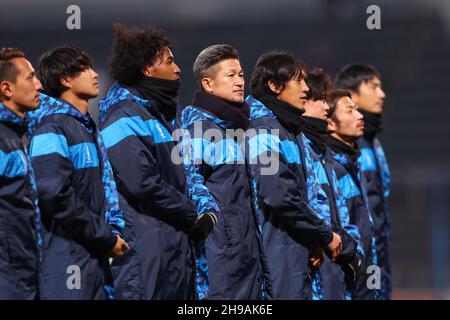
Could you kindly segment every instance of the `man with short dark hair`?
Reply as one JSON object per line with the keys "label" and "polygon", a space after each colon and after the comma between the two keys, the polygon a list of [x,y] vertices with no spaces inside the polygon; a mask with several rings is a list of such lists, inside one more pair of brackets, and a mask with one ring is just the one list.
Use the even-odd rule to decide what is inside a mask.
{"label": "man with short dark hair", "polygon": [[194,62],[193,71],[200,90],[195,93],[192,104],[184,109],[181,116],[181,126],[189,132],[189,158],[186,167],[191,195],[203,213],[211,213],[219,222],[207,239],[197,243],[196,254],[198,271],[197,286],[201,299],[263,299],[271,296],[270,279],[266,264],[256,217],[256,213],[252,203],[250,183],[242,146],[244,132],[248,126],[249,107],[244,101],[244,78],[237,50],[226,43],[207,47],[201,51]]}
{"label": "man with short dark hair", "polygon": [[375,240],[375,230],[367,199],[366,181],[357,160],[360,154],[357,141],[363,134],[364,124],[362,113],[358,112],[356,104],[352,100],[349,90],[332,90],[328,95],[327,100],[329,107],[328,129],[330,133],[328,144],[333,151],[334,165],[340,189],[346,202],[350,217],[350,222],[358,227],[361,244],[364,251],[364,261],[361,273],[356,280],[355,284],[350,290],[351,298],[355,300],[367,300],[378,299],[379,295],[379,287],[380,283],[377,281],[368,281],[369,267],[378,265]]}
{"label": "man with short dark hair", "polygon": [[114,28],[114,43],[109,61],[112,76],[116,81],[100,104],[99,122],[120,192],[126,220],[125,238],[130,245],[130,250],[124,257],[113,261],[113,269],[118,298],[123,299],[191,299],[195,297],[194,276],[194,260],[191,245],[191,237],[201,237],[207,234],[215,221],[208,214],[198,218],[193,202],[189,199],[183,163],[177,164],[172,158],[172,150],[177,145],[172,136],[176,128],[177,101],[180,84],[180,70],[176,63],[171,49],[172,45],[167,36],[162,30],[151,27],[139,28],[116,24]]}
{"label": "man with short dark hair", "polygon": [[94,122],[88,112],[88,101],[98,95],[99,90],[97,73],[93,69],[92,62],[87,53],[76,47],[66,46],[47,51],[40,58],[38,70],[45,94],[41,94],[41,107],[30,114],[31,122],[29,130],[31,163],[35,173],[39,194],[39,205],[42,213],[44,250],[43,255],[41,281],[41,299],[73,300],[114,299],[114,290],[108,258],[122,256],[128,245],[121,237],[124,226],[123,215],[119,207],[117,190],[105,149]]}
{"label": "man with short dark hair", "polygon": [[[263,240],[272,280],[275,299],[323,299],[322,288],[318,268],[323,261],[325,249],[333,261],[339,256],[341,249],[341,237],[333,231],[318,194],[319,187],[315,181],[308,178],[305,167],[312,164],[307,158],[302,137],[303,115],[308,87],[305,82],[306,70],[302,61],[290,53],[276,51],[264,54],[259,58],[253,71],[250,87],[252,96],[247,97],[246,101],[250,104],[250,128],[256,131],[254,136],[249,138],[248,143],[249,149],[247,153],[254,181],[253,185],[256,195]],[[273,172],[265,172],[269,163],[278,163],[278,169]]]}
{"label": "man with short dark hair", "polygon": [[31,300],[39,298],[38,267],[42,243],[40,235],[40,215],[35,181],[26,149],[21,139],[29,124],[25,119],[25,113],[36,109],[39,105],[39,91],[42,87],[31,64],[26,58],[23,52],[16,48],[0,48],[0,55],[0,300]]}
{"label": "man with short dark hair", "polygon": [[336,86],[345,89],[350,90],[352,99],[357,105],[359,111],[363,114],[365,123],[364,134],[358,141],[359,146],[361,151],[361,155],[358,160],[367,181],[367,189],[370,209],[373,216],[376,230],[377,252],[382,273],[382,278],[381,299],[390,299],[392,290],[391,283],[391,268],[389,254],[389,245],[391,237],[391,220],[388,200],[390,191],[390,171],[384,151],[378,137],[382,130],[382,116],[385,94],[382,88],[382,78],[380,73],[375,67],[365,64],[353,64],[343,67],[336,77]]}

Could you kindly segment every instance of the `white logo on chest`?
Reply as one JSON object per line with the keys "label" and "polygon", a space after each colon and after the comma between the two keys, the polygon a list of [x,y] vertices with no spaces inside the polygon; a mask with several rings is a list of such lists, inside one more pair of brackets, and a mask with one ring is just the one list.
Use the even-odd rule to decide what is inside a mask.
{"label": "white logo on chest", "polygon": [[86,144],[85,148],[86,154],[86,163],[92,163],[92,158],[91,153],[88,146]]}

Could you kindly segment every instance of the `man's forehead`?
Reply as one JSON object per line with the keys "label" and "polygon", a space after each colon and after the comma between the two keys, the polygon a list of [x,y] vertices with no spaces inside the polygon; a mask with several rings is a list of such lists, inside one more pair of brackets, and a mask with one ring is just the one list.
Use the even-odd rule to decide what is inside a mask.
{"label": "man's forehead", "polygon": [[367,81],[368,82],[374,84],[379,85],[381,84],[381,80],[376,76],[373,76],[372,78]]}
{"label": "man's forehead", "polygon": [[342,107],[347,108],[352,108],[356,107],[356,105],[354,101],[349,97],[342,97],[339,101],[339,103]]}
{"label": "man's forehead", "polygon": [[241,71],[242,69],[239,60],[235,59],[227,59],[221,61],[215,65],[221,69],[228,71],[232,70],[233,71]]}
{"label": "man's forehead", "polygon": [[163,55],[167,55],[168,57],[172,57],[172,58],[174,57],[172,52],[170,48],[166,47],[163,49]]}
{"label": "man's forehead", "polygon": [[16,67],[21,73],[22,71],[28,73],[34,72],[34,69],[29,61],[25,58],[13,58],[15,59],[11,59],[11,61]]}

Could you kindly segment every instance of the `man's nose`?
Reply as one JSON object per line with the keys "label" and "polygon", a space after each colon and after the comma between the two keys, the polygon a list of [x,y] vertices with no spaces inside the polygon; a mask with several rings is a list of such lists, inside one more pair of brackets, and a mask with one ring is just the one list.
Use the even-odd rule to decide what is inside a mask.
{"label": "man's nose", "polygon": [[43,89],[43,87],[39,79],[37,78],[35,78],[35,87],[37,91],[39,91]]}
{"label": "man's nose", "polygon": [[181,70],[178,65],[174,63],[175,67],[174,73],[178,75],[179,74],[181,73]]}
{"label": "man's nose", "polygon": [[309,92],[309,88],[305,81],[303,81],[303,90],[301,91],[305,92]]}

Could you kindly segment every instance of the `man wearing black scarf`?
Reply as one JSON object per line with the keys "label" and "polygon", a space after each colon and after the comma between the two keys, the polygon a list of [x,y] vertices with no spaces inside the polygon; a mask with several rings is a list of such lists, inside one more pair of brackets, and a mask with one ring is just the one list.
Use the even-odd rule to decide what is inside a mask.
{"label": "man wearing black scarf", "polygon": [[352,98],[358,106],[359,111],[363,114],[365,123],[364,136],[359,139],[358,144],[361,151],[361,155],[359,159],[362,169],[367,181],[367,189],[370,209],[372,213],[376,229],[377,252],[382,271],[382,280],[381,299],[391,299],[391,270],[389,254],[389,245],[391,237],[391,226],[390,211],[388,201],[390,190],[390,172],[384,151],[378,137],[382,130],[382,121],[383,103],[385,98],[385,94],[382,88],[382,79],[380,73],[373,66],[361,64],[352,64],[344,67],[338,75],[336,79],[336,84],[341,88],[350,90]]}
{"label": "man wearing black scarf", "polygon": [[153,114],[164,124],[167,129],[171,128],[176,115],[178,103],[178,94],[181,83],[179,78],[174,80],[154,77],[141,77],[133,87],[143,98],[153,102],[155,111]]}
{"label": "man wearing black scarf", "polygon": [[[203,50],[196,59],[193,68],[195,78],[200,89],[194,96],[192,104],[184,109],[181,116],[181,125],[190,133],[191,163],[186,168],[192,198],[196,201],[199,213],[208,213],[217,219],[218,223],[209,237],[196,243],[196,256],[198,265],[197,290],[200,299],[262,299],[271,295],[270,280],[260,239],[255,210],[252,204],[250,184],[242,148],[243,134],[248,127],[249,107],[244,101],[244,78],[237,51],[228,44],[211,46]],[[198,181],[204,181],[204,186],[199,187]]]}
{"label": "man wearing black scarf", "polygon": [[130,245],[130,249],[123,258],[114,259],[112,266],[114,273],[117,299],[195,299],[195,262],[192,247],[192,238],[205,238],[216,222],[209,214],[198,215],[193,202],[188,196],[189,192],[183,164],[172,159],[172,152],[176,145],[171,133],[176,129],[177,101],[180,84],[180,68],[176,65],[171,49],[172,45],[163,31],[152,27],[142,28],[132,27],[116,24],[114,28],[115,36],[112,52],[109,62],[113,78],[117,81],[100,104],[100,125],[116,180],[121,201],[120,205],[125,214],[125,238]]}
{"label": "man wearing black scarf", "polygon": [[351,224],[347,208],[338,189],[336,173],[334,169],[331,151],[327,145],[328,131],[328,124],[327,119],[329,107],[326,101],[327,95],[332,86],[330,76],[321,69],[316,68],[309,72],[306,82],[309,89],[303,117],[304,124],[302,128],[306,147],[304,152],[309,152],[314,164],[306,168],[311,171],[309,177],[323,177],[317,180],[326,197],[326,205],[322,207],[327,210],[331,225],[334,231],[340,235],[343,243],[343,250],[335,263],[327,257],[321,267],[322,282],[325,300],[344,300],[347,286],[352,286],[363,254],[362,248],[358,247],[359,234],[355,225]]}
{"label": "man wearing black scarf", "polygon": [[[257,204],[261,211],[260,222],[262,226],[264,245],[272,278],[274,298],[291,300],[322,299],[320,277],[317,269],[324,260],[324,249],[334,261],[339,255],[341,250],[341,239],[318,211],[316,198],[313,193],[315,188],[308,184],[303,140],[301,134],[304,123],[303,115],[308,88],[305,82],[306,74],[303,62],[294,55],[289,53],[276,51],[264,54],[259,59],[253,71],[250,88],[252,95],[245,100],[250,104],[250,127],[257,135],[248,141],[248,154],[257,200]],[[267,162],[277,163],[277,170],[267,173]]]}
{"label": "man wearing black scarf", "polygon": [[363,254],[365,258],[361,268],[362,272],[356,275],[354,286],[348,288],[352,299],[359,300],[359,299],[370,300],[379,297],[379,288],[380,282],[379,273],[373,276],[377,280],[374,286],[369,286],[368,283],[372,283],[372,278],[369,279],[367,272],[369,267],[377,266],[377,260],[375,240],[375,231],[373,222],[367,201],[366,181],[364,175],[362,175],[358,160],[360,152],[356,141],[363,135],[364,123],[362,114],[356,109],[356,104],[351,100],[349,91],[345,90],[335,90],[328,94],[327,101],[330,107],[328,123],[329,123],[328,129],[330,133],[328,144],[333,151],[334,165],[339,187],[347,207],[351,224],[356,225],[358,229],[360,243],[363,250]]}

